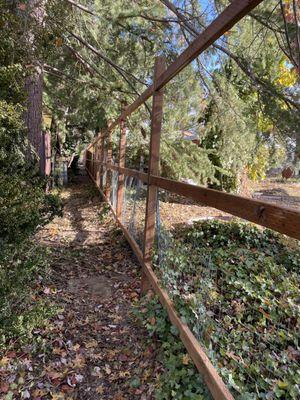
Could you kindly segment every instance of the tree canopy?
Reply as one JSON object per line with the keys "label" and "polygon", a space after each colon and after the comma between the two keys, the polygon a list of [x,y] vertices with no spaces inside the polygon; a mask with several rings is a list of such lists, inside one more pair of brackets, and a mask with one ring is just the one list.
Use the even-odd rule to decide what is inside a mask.
{"label": "tree canopy", "polygon": [[[83,0],[79,2],[71,0],[23,1],[6,2],[2,0],[1,22],[5,39],[1,45],[5,60],[1,75],[2,82],[19,82],[9,96],[4,89],[2,96],[14,97],[21,108],[25,104],[17,97],[24,95],[22,81],[13,77],[31,75],[38,65],[42,66],[44,84],[43,105],[44,123],[50,115],[53,147],[59,147],[59,152],[67,156],[81,149],[111,121],[118,116],[124,104],[129,104],[141,94],[151,82],[155,56],[163,54],[169,64],[227,5],[227,1],[204,2],[198,1],[154,1],[141,0],[124,4],[122,0]],[[261,5],[229,31],[193,63],[172,80],[166,90],[162,147],[162,174],[180,179],[189,178],[199,183],[208,183],[227,189],[237,188],[239,175],[247,169],[251,178],[263,177],[266,170],[275,163],[280,164],[294,152],[299,139],[299,50],[298,14],[293,1],[280,1],[272,0]],[[151,102],[148,102],[128,119],[128,164],[137,167],[142,159],[147,160],[147,146],[149,142]],[[197,145],[186,139],[185,131],[196,139]],[[118,132],[113,132],[114,144],[117,149]],[[35,37],[34,47],[30,43],[28,32]],[[37,19],[37,10],[42,11],[42,22]],[[13,57],[9,55],[8,46],[13,47]],[[10,41],[5,35],[9,31]]]}

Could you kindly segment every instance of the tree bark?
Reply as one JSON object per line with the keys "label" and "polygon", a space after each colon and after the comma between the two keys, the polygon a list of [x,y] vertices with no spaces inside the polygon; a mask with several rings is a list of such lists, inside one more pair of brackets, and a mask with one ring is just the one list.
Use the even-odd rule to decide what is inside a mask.
{"label": "tree bark", "polygon": [[[45,1],[37,0],[28,0],[28,6],[32,23],[29,28],[28,32],[25,33],[25,38],[29,44],[29,53],[28,57],[29,65],[29,72],[25,82],[26,102],[25,121],[28,132],[28,141],[29,146],[27,156],[29,162],[32,163],[36,158],[32,151],[33,149],[40,161],[43,158],[41,152],[43,151],[42,140],[42,111],[43,89],[43,63],[38,58],[38,51],[36,44],[38,38],[34,28],[42,28],[45,14],[44,9]],[[39,166],[40,172],[44,173],[43,168],[43,164],[41,161]]]}
{"label": "tree bark", "polygon": [[38,67],[36,67],[34,72],[26,78],[25,87],[27,99],[26,104],[25,122],[28,130],[28,138],[29,144],[31,148],[28,153],[29,160],[32,161],[31,149],[34,149],[35,153],[39,156],[41,155],[41,148],[42,126],[42,110],[43,88],[43,74],[42,70]]}

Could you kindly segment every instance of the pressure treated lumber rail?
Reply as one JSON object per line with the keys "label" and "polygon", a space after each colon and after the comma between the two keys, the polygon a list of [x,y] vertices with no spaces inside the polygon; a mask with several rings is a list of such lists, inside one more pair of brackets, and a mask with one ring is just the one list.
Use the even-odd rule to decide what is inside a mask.
{"label": "pressure treated lumber rail", "polygon": [[[158,167],[160,157],[159,153],[161,129],[163,89],[169,81],[219,38],[244,16],[257,6],[263,0],[233,0],[229,6],[203,31],[171,65],[165,69],[163,58],[157,58],[153,83],[143,94],[130,105],[124,109],[119,117],[86,148],[86,168],[90,176],[110,206],[116,219],[142,267],[142,288],[147,286],[145,280],[149,283],[167,311],[171,321],[179,330],[181,339],[194,363],[201,374],[215,400],[233,400],[233,397],[188,326],[181,321],[170,298],[166,292],[160,285],[151,264],[150,251],[152,247],[155,227],[154,219],[158,188],[189,198],[195,201],[218,209],[300,240],[300,213],[288,208],[261,201],[230,194],[203,187],[191,185],[160,177]],[[151,130],[150,156],[148,173],[142,172],[125,167],[126,131],[126,118],[148,100],[153,95]],[[147,196],[144,237],[144,251],[142,252],[138,244],[121,221],[123,201],[123,185],[125,176],[134,177],[147,184]],[[120,125],[119,165],[112,164],[111,141],[112,130]],[[118,171],[118,191],[116,211],[109,201],[111,171]],[[105,170],[107,173],[105,188],[102,179]]]}
{"label": "pressure treated lumber rail", "polygon": [[[143,92],[142,95],[123,111],[119,118],[116,119],[107,129],[111,130],[118,126],[125,118],[131,114],[149,99],[155,92],[162,88],[174,77],[219,38],[259,4],[264,0],[233,0],[231,4],[202,32],[199,35],[166,70],[159,78],[159,79]],[[88,147],[88,149],[98,142],[99,138],[96,138]]]}
{"label": "pressure treated lumber rail", "polygon": [[126,168],[122,168],[116,165],[105,163],[103,165],[108,169],[119,172],[119,173],[139,179],[143,182],[178,195],[191,199],[204,205],[209,206],[262,226],[268,228],[296,239],[300,240],[300,212],[291,208],[274,204],[269,202],[258,200],[203,187],[176,181],[158,176],[147,174],[139,171]]}
{"label": "pressure treated lumber rail", "polygon": [[135,240],[118,217],[108,199],[100,188],[101,187],[87,168],[89,175],[99,190],[102,196],[109,205],[114,216],[142,267],[142,271],[147,277],[154,291],[159,298],[161,303],[166,310],[172,324],[177,327],[181,339],[194,363],[204,379],[208,388],[215,399],[222,400],[235,400],[212,364],[197,340],[187,325],[183,323],[177,313],[173,303],[165,290],[161,287],[150,262],[145,262],[143,254]]}

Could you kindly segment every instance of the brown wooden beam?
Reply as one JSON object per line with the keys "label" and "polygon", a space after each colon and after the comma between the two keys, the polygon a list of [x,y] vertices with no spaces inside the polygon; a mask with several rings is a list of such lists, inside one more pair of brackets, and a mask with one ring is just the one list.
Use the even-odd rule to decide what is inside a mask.
{"label": "brown wooden beam", "polygon": [[[106,133],[107,142],[106,147],[107,145],[106,150],[107,157],[106,159],[108,164],[111,164],[112,158],[112,132],[109,128]],[[107,170],[106,179],[106,183],[105,194],[108,199],[110,198],[112,174],[110,169]]]}
{"label": "brown wooden beam", "polygon": [[[231,29],[234,25],[264,0],[233,0],[227,8],[203,31],[197,37],[165,71],[157,81],[143,92],[140,97],[135,100],[130,106],[126,108],[120,117],[109,126],[110,130],[114,128],[119,124],[121,120],[133,113],[136,109],[146,102],[153,94],[157,90],[165,86],[168,82],[197,57],[226,32]],[[90,146],[95,142],[94,140]]]}
{"label": "brown wooden beam", "polygon": [[103,164],[105,155],[105,134],[103,130],[101,132],[100,146],[101,144],[100,153],[100,183],[99,188],[103,190],[104,189],[103,184],[103,178],[104,168]]}
{"label": "brown wooden beam", "polygon": [[[155,220],[158,188],[154,185],[149,185],[150,175],[159,175],[160,153],[160,145],[163,110],[163,90],[161,89],[154,93],[153,98],[152,110],[151,129],[148,172],[148,182],[146,206],[145,224],[144,233],[144,257],[145,261],[150,261],[152,257],[152,253],[154,244],[155,232]],[[166,65],[164,57],[158,57],[155,62],[154,79],[154,86],[165,70]]]}
{"label": "brown wooden beam", "polygon": [[[119,165],[120,169],[125,167],[125,162],[126,140],[126,120],[122,120],[120,124],[120,132],[119,153]],[[120,172],[119,171],[118,180],[117,205],[117,216],[121,221],[122,215],[123,204],[124,186],[124,174]]]}
{"label": "brown wooden beam", "polygon": [[[147,277],[154,291],[158,296],[161,303],[166,310],[173,325],[177,327],[182,341],[198,370],[201,374],[212,395],[215,400],[234,400],[234,399],[202,348],[197,340],[187,325],[183,323],[177,313],[174,305],[167,292],[160,286],[159,281],[154,272],[150,263],[145,263],[144,260],[143,254],[135,240],[117,217],[112,206],[101,190],[100,192],[110,206],[111,210],[124,234],[142,267],[143,272]],[[96,183],[93,177],[88,171],[90,177],[94,183]]]}
{"label": "brown wooden beam", "polygon": [[[233,215],[260,225],[274,230],[278,232],[294,238],[300,240],[300,212],[294,209],[266,202],[231,194],[224,192],[203,187],[188,184],[164,178],[157,176],[151,175],[149,183],[167,191],[186,197],[200,203],[229,213]],[[126,175],[137,177],[147,184],[148,175],[135,170],[125,168],[121,171]],[[118,167],[107,164],[107,168],[118,170]]]}
{"label": "brown wooden beam", "polygon": [[287,207],[252,199],[215,190],[175,181],[157,176],[150,176],[150,184],[158,186],[158,187],[196,201],[208,206],[227,212],[233,215],[271,229],[297,239],[300,239],[300,212]]}

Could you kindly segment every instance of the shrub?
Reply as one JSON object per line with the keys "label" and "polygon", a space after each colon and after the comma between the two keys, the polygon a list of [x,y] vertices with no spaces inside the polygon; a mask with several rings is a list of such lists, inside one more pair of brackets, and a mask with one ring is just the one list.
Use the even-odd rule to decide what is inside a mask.
{"label": "shrub", "polygon": [[41,224],[45,222],[54,215],[61,213],[61,202],[58,196],[50,194],[45,194],[44,187],[45,181],[38,177],[30,179],[21,175],[0,175],[0,241],[4,241],[13,242],[22,240],[33,232]]}
{"label": "shrub", "polygon": [[45,318],[49,313],[49,307],[41,301],[35,301],[33,294],[33,290],[39,286],[39,281],[47,271],[46,254],[45,249],[41,248],[29,241],[25,241],[18,244],[2,245],[0,255],[0,348],[5,344],[8,339],[17,337],[20,340],[30,337],[34,328],[41,325]]}

